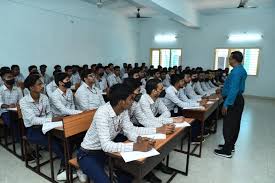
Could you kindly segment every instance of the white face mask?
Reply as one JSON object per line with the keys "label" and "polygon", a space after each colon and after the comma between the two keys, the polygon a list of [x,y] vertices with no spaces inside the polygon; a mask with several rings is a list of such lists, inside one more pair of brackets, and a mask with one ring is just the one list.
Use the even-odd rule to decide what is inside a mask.
{"label": "white face mask", "polygon": [[225,72],[224,74],[223,72],[223,76],[226,76]]}

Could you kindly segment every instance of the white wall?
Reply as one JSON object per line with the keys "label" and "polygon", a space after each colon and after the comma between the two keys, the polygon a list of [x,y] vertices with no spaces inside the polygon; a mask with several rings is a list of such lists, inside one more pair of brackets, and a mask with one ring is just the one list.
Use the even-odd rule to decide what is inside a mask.
{"label": "white wall", "polygon": [[[260,47],[261,49],[259,67],[259,72],[257,76],[249,76],[247,80],[246,91],[246,95],[252,95],[270,97],[275,97],[275,88],[273,84],[275,78],[273,73],[275,66],[274,54],[275,50],[275,20],[274,22],[275,16],[274,9],[268,9],[266,10],[245,10],[229,12],[225,14],[211,15],[201,15],[200,24],[200,29],[191,29],[183,26],[170,20],[162,18],[158,18],[148,21],[142,23],[140,27],[140,55],[142,60],[147,60],[149,64],[150,55],[149,52],[150,48],[156,48],[161,47],[165,48],[169,47],[174,48],[183,48],[183,65],[196,67],[197,66],[201,66],[207,69],[213,69],[214,65],[214,49],[220,47]],[[230,33],[238,33],[241,32],[261,32],[264,36],[262,41],[254,43],[247,43],[237,44],[228,42],[226,36]],[[154,35],[160,33],[172,33],[170,32],[179,34],[177,42],[167,44],[154,42]]]}
{"label": "white wall", "polygon": [[73,64],[91,64],[100,62],[106,64],[110,62],[121,65],[124,62],[135,62],[137,55],[138,35],[136,31],[135,24],[132,24],[127,18],[123,17],[117,13],[104,9],[100,9],[88,3],[78,0],[26,0],[22,2],[18,0],[19,4],[5,0],[0,0],[0,20],[1,24],[0,33],[0,67],[6,65],[19,64],[23,73],[27,73],[27,66],[34,64],[39,65],[43,63],[48,64],[48,73],[52,73],[52,65],[59,64],[63,66]]}

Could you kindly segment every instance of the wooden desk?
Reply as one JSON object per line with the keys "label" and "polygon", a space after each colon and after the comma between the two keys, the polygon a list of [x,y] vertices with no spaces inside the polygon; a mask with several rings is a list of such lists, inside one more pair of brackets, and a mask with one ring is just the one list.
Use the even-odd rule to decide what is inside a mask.
{"label": "wooden desk", "polygon": [[[220,105],[223,101],[222,97],[218,95],[215,95],[211,96],[211,99],[218,98],[218,100],[207,100],[215,102],[212,104],[208,104],[206,105],[204,110],[190,109],[185,109],[182,111],[184,117],[193,118],[199,120],[201,123],[201,137],[200,144],[195,146],[193,150],[191,151],[191,155],[198,157],[201,157],[202,149],[202,143],[204,131],[204,124],[206,120],[210,117],[210,115],[216,112],[215,123],[215,128],[214,132],[216,132],[217,128],[217,122],[220,109],[219,108]],[[198,147],[199,147],[199,154],[195,154],[195,152]]]}
{"label": "wooden desk", "polygon": [[[190,127],[186,127],[184,128],[176,128],[176,131],[172,134],[166,136],[168,137],[164,140],[156,140],[155,148],[158,152],[159,150],[160,155],[142,159],[126,163],[124,161],[120,154],[121,153],[107,153],[109,157],[109,161],[110,175],[111,182],[113,182],[113,169],[114,165],[120,169],[124,170],[124,171],[129,173],[134,176],[135,180],[135,182],[142,182],[143,177],[146,175],[156,167],[162,160],[168,156],[170,152],[174,150],[177,145],[181,142],[184,137],[184,136],[189,135],[188,142],[188,147],[186,159],[185,172],[171,168],[173,169],[175,173],[171,176],[168,182],[171,182],[176,175],[178,173],[182,173],[180,174],[186,175],[188,174],[189,160],[190,145],[191,137],[191,129]],[[194,120],[189,118],[188,120],[186,117],[186,121],[190,123],[194,121]]]}

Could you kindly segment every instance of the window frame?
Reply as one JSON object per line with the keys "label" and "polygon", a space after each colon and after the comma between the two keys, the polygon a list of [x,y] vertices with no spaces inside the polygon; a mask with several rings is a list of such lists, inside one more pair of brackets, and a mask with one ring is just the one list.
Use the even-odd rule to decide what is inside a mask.
{"label": "window frame", "polygon": [[[243,56],[245,53],[245,49],[259,49],[258,61],[257,66],[256,73],[257,74],[253,75],[248,74],[248,76],[251,76],[258,77],[259,73],[259,69],[260,65],[259,63],[261,62],[260,59],[262,57],[260,57],[262,50],[262,48],[260,47],[216,47],[214,50],[214,56],[213,69],[215,69],[216,57],[216,50],[219,49],[227,49],[228,51],[228,56],[230,52],[230,50],[235,49],[244,49],[244,53]],[[229,61],[227,56],[226,63],[226,67],[228,67],[229,69],[230,64],[229,66]]]}
{"label": "window frame", "polygon": [[[177,49],[175,50],[181,50],[181,57],[179,61],[179,63],[180,61],[179,66],[183,65],[183,49],[181,48],[150,48],[150,65],[152,65],[152,54],[153,50],[158,50],[159,52],[159,59],[161,62],[161,49],[169,49],[170,51],[170,57],[169,67],[171,67],[171,59],[172,53],[171,55],[172,51],[171,50]],[[161,65],[161,63],[158,64]]]}

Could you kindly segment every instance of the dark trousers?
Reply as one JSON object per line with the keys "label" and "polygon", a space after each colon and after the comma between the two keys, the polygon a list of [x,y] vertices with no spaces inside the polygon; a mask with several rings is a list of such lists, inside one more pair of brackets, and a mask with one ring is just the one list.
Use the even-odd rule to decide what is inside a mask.
{"label": "dark trousers", "polygon": [[[85,174],[95,183],[110,183],[110,181],[109,177],[106,173],[104,168],[106,162],[108,158],[104,151],[100,150],[96,151],[87,151],[80,148],[77,154],[78,164],[79,162],[80,167],[84,174]],[[133,177],[129,174],[125,172],[121,171],[116,171],[117,178],[117,182],[120,183],[128,183],[132,182]],[[122,142],[128,139],[123,134],[119,134],[114,140],[114,142]]]}
{"label": "dark trousers", "polygon": [[[196,139],[201,133],[201,124],[199,120],[195,120],[192,124],[191,122],[191,126],[192,134],[191,132],[192,136],[192,140]],[[170,110],[171,116],[172,117],[182,116],[182,112],[180,108],[178,113],[176,113],[172,110],[171,112]]]}
{"label": "dark trousers", "polygon": [[[31,127],[29,128],[27,128],[27,139],[28,139],[30,143],[35,144],[41,145],[47,148],[48,148],[49,141],[48,140],[48,136],[42,133],[42,129],[41,128]],[[52,137],[51,142],[51,146],[52,150],[61,160],[61,165],[64,166],[65,164],[65,162],[63,150],[60,144],[57,139],[56,139]]]}
{"label": "dark trousers", "polygon": [[227,114],[224,118],[223,121],[223,133],[225,144],[224,149],[227,151],[231,152],[231,151],[235,144],[238,138],[240,127],[241,121],[241,117],[243,112],[244,106],[244,99],[242,95],[238,95],[235,100],[234,104],[233,105],[228,107]]}
{"label": "dark trousers", "polygon": [[5,125],[9,128],[11,128],[12,131],[16,140],[17,141],[18,141],[20,137],[19,133],[18,116],[16,112],[10,111],[8,112],[6,112],[2,113],[1,118],[2,118]]}

